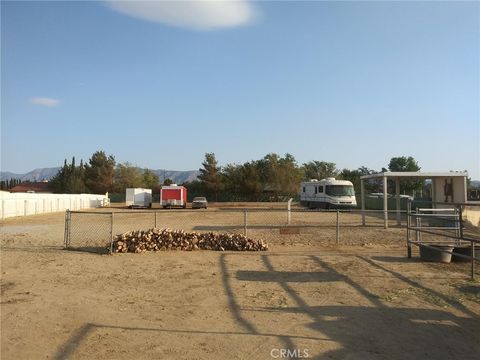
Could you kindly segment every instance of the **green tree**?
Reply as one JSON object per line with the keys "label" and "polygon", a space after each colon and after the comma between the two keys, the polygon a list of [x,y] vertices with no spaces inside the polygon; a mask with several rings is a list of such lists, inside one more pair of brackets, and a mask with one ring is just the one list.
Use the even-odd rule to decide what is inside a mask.
{"label": "green tree", "polygon": [[71,172],[68,183],[67,191],[70,193],[86,193],[87,189],[85,183],[85,171],[82,159],[78,167],[75,166],[75,160],[73,157],[71,168]]}
{"label": "green tree", "polygon": [[361,190],[361,182],[360,178],[362,175],[358,169],[356,170],[343,169],[339,174],[339,179],[346,180],[352,182],[356,194],[359,194]]}
{"label": "green tree", "polygon": [[312,161],[303,164],[304,178],[306,180],[315,179],[319,180],[324,179],[330,177],[334,177],[338,176],[338,171],[336,168],[336,164],[332,162],[318,161]]}
{"label": "green tree", "polygon": [[302,172],[296,163],[295,159],[292,155],[287,153],[283,158],[274,153],[270,153],[260,160],[255,163],[260,177],[260,181],[263,186],[263,191],[270,195],[270,197],[277,201],[284,198],[293,196],[297,194],[302,177]]}
{"label": "green tree", "polygon": [[3,190],[8,190],[23,182],[19,179],[11,178],[7,180],[2,180],[0,183],[0,189]]}
{"label": "green tree", "polygon": [[228,201],[240,201],[244,199],[242,185],[244,181],[244,170],[242,165],[232,164],[227,164],[222,170],[222,182],[224,186],[224,193],[228,194]]}
{"label": "green tree", "polygon": [[94,193],[102,194],[113,190],[115,174],[115,167],[116,163],[113,155],[107,156],[104,151],[96,151],[89,160],[89,164],[85,165],[85,178],[88,189]]}
{"label": "green tree", "polygon": [[246,199],[250,201],[259,201],[264,190],[264,187],[258,165],[258,161],[251,161],[243,165],[241,170],[243,174],[243,180],[241,184],[241,190]]}
{"label": "green tree", "polygon": [[277,200],[279,196],[281,191],[279,181],[279,157],[276,153],[271,153],[266,155],[263,159],[259,160],[255,163],[259,174],[262,188],[262,192],[264,192],[268,194],[276,200]]}
{"label": "green tree", "polygon": [[[183,183],[182,185],[187,188],[187,198],[189,202],[191,202],[195,196],[204,196],[205,194],[201,182],[197,180],[193,180],[193,181]],[[171,183],[169,184],[163,184],[166,185],[170,185]],[[165,180],[169,180],[168,178]]]}
{"label": "green tree", "polygon": [[64,159],[64,164],[62,168],[60,168],[56,175],[50,180],[50,186],[55,193],[63,193],[65,190],[68,173],[68,168],[67,161],[68,160]]}
{"label": "green tree", "polygon": [[163,185],[168,186],[172,184],[173,184],[173,180],[169,178],[167,178],[163,181]]}
{"label": "green tree", "polygon": [[[338,174],[339,179],[347,180],[352,182],[356,194],[360,194],[361,190],[361,176],[368,175],[375,173],[375,171],[364,166],[363,166],[355,170],[344,169]],[[372,180],[364,181],[364,184],[366,193],[372,193],[381,192],[381,188],[382,184],[381,180],[371,179]]]}
{"label": "green tree", "polygon": [[66,180],[65,191],[67,193],[75,193],[74,188],[75,190],[78,181],[77,180],[78,175],[77,174],[75,162],[75,158],[73,155],[71,164],[68,169],[68,175]]}
{"label": "green tree", "polygon": [[146,188],[155,190],[159,188],[160,184],[160,181],[158,176],[152,171],[146,168],[143,172],[142,176],[143,186]]}
{"label": "green tree", "polygon": [[115,170],[115,179],[114,188],[116,192],[120,193],[124,193],[127,188],[139,188],[143,186],[143,182],[142,175],[138,168],[127,162],[122,164],[118,164]]}
{"label": "green tree", "polygon": [[203,168],[199,168],[200,174],[198,177],[201,183],[203,188],[207,194],[214,197],[215,201],[218,201],[218,196],[223,187],[221,176],[221,168],[219,167],[214,153],[206,153],[204,162],[202,164]]}
{"label": "green tree", "polygon": [[85,171],[83,161],[80,162],[80,166],[77,167],[75,163],[75,157],[73,157],[70,165],[68,165],[66,159],[65,159],[63,167],[61,168],[50,182],[50,186],[54,192],[61,193],[83,193],[88,192],[85,183]]}
{"label": "green tree", "polygon": [[222,170],[222,182],[224,185],[224,198],[230,201],[258,201],[262,195],[264,190],[264,183],[261,178],[258,161],[252,161],[244,164],[227,164]]}
{"label": "green tree", "polygon": [[[421,169],[417,162],[414,158],[410,156],[406,157],[402,156],[400,157],[395,157],[391,158],[387,169],[391,172],[417,172]],[[423,187],[424,181],[420,180],[402,180],[400,183],[400,192],[403,194],[413,194],[415,190],[421,189]],[[391,192],[394,192],[393,185]]]}
{"label": "green tree", "polygon": [[284,157],[279,159],[279,165],[277,169],[277,173],[280,190],[280,195],[283,197],[292,197],[298,194],[300,183],[302,179],[303,175],[302,171],[298,166],[295,159],[292,155],[287,153]]}
{"label": "green tree", "polygon": [[416,160],[412,157],[411,156],[407,157],[403,156],[401,157],[395,157],[391,158],[391,159],[388,166],[389,171],[394,172],[416,172],[420,170],[421,169],[418,164]]}

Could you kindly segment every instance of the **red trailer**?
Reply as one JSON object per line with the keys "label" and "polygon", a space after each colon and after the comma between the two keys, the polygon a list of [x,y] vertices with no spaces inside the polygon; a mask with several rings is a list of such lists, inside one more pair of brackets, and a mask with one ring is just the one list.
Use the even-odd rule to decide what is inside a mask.
{"label": "red trailer", "polygon": [[187,189],[183,186],[179,186],[175,184],[172,184],[168,186],[162,186],[160,193],[160,203],[163,208],[181,207],[186,208],[187,204]]}

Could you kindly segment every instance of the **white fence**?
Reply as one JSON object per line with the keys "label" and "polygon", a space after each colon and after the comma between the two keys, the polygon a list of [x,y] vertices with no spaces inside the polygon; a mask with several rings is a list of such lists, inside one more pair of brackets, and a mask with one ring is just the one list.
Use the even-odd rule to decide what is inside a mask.
{"label": "white fence", "polygon": [[3,219],[10,217],[31,215],[51,212],[64,211],[68,209],[73,210],[78,210],[86,208],[100,207],[108,204],[108,198],[106,195],[88,194],[50,194],[28,193],[11,193],[2,191],[0,194],[0,200],[1,204],[0,211],[0,218]]}

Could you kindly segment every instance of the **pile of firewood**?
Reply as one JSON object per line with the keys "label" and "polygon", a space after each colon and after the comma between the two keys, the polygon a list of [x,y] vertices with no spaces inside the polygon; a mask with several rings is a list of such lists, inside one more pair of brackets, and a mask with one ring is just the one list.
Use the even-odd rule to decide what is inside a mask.
{"label": "pile of firewood", "polygon": [[196,249],[223,251],[227,250],[240,251],[264,251],[268,249],[268,245],[261,240],[257,241],[251,239],[241,234],[215,233],[210,232],[206,233],[186,232],[182,230],[160,229],[154,228],[146,231],[139,230],[137,231],[130,231],[116,236],[113,242],[113,247],[109,244],[108,249],[112,248],[113,253],[121,253],[132,252],[137,253],[145,251],[176,250],[182,250],[191,251]]}

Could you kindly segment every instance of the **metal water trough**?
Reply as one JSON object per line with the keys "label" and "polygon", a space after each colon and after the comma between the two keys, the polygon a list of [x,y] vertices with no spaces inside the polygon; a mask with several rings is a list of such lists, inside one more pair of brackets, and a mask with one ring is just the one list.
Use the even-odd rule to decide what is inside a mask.
{"label": "metal water trough", "polygon": [[452,258],[452,252],[455,246],[451,245],[427,244],[419,244],[420,255],[421,261],[433,262],[450,263]]}
{"label": "metal water trough", "polygon": [[[470,262],[471,260],[467,258],[466,258],[454,255],[457,254],[468,256],[471,256],[471,245],[464,245],[462,246],[455,246],[454,251],[453,249],[452,261],[455,262]],[[480,245],[474,245],[475,257],[476,259],[480,261]]]}

